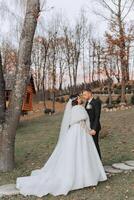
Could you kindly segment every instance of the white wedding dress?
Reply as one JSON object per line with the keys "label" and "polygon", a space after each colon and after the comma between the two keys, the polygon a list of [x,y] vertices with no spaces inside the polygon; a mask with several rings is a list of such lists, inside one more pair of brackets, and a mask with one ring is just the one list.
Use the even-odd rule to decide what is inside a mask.
{"label": "white wedding dress", "polygon": [[67,105],[63,119],[59,140],[54,151],[44,166],[44,167],[38,170],[32,171],[31,176],[25,177],[21,177],[17,178],[16,186],[20,191],[21,194],[25,196],[28,195],[32,195],[40,197],[44,196],[48,194],[51,194],[55,196],[60,195],[67,195],[69,191],[91,186],[96,186],[99,181],[103,181],[107,180],[107,178],[103,167],[91,135],[89,135],[89,131],[90,127],[89,122],[89,118],[85,109],[81,105],[77,105],[71,108],[71,99]]}

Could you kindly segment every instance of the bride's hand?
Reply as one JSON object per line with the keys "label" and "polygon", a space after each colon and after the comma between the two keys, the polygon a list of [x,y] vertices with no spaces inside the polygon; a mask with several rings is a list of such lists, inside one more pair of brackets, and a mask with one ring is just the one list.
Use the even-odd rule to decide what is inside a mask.
{"label": "bride's hand", "polygon": [[94,130],[90,130],[90,135],[94,136],[95,134],[96,136],[96,131]]}

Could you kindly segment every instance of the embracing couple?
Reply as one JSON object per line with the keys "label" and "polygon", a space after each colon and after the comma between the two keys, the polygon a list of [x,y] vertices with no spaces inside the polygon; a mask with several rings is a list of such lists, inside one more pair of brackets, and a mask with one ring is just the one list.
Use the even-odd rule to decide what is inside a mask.
{"label": "embracing couple", "polygon": [[50,194],[55,196],[60,195],[67,195],[69,191],[80,189],[85,187],[96,186],[98,182],[107,180],[107,179],[101,160],[101,156],[98,139],[100,128],[101,130],[100,121],[101,103],[97,100],[93,98],[92,91],[89,89],[85,89],[83,92],[83,97],[86,101],[85,108],[82,104],[82,101],[79,95],[72,95],[69,100],[67,104],[65,109],[58,141],[56,146],[52,154],[48,160],[42,168],[31,172],[31,176],[25,177],[21,177],[17,178],[16,186],[24,196],[29,195],[34,195],[40,197]]}

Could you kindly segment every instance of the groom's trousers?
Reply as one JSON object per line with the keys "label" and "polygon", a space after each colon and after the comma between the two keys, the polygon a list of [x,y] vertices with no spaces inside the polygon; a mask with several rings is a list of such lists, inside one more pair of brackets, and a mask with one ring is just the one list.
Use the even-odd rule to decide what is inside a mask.
{"label": "groom's trousers", "polygon": [[99,143],[99,132],[97,132],[96,135],[93,136],[93,139],[98,152],[98,153],[101,160],[101,153]]}

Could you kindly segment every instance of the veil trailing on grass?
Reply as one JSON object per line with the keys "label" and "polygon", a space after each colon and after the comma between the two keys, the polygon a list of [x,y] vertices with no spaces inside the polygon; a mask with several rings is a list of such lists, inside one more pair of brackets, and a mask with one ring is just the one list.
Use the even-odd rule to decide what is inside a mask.
{"label": "veil trailing on grass", "polygon": [[62,121],[61,126],[59,137],[58,142],[64,137],[67,132],[67,131],[69,128],[71,117],[72,103],[72,99],[69,99],[68,103],[66,105]]}

